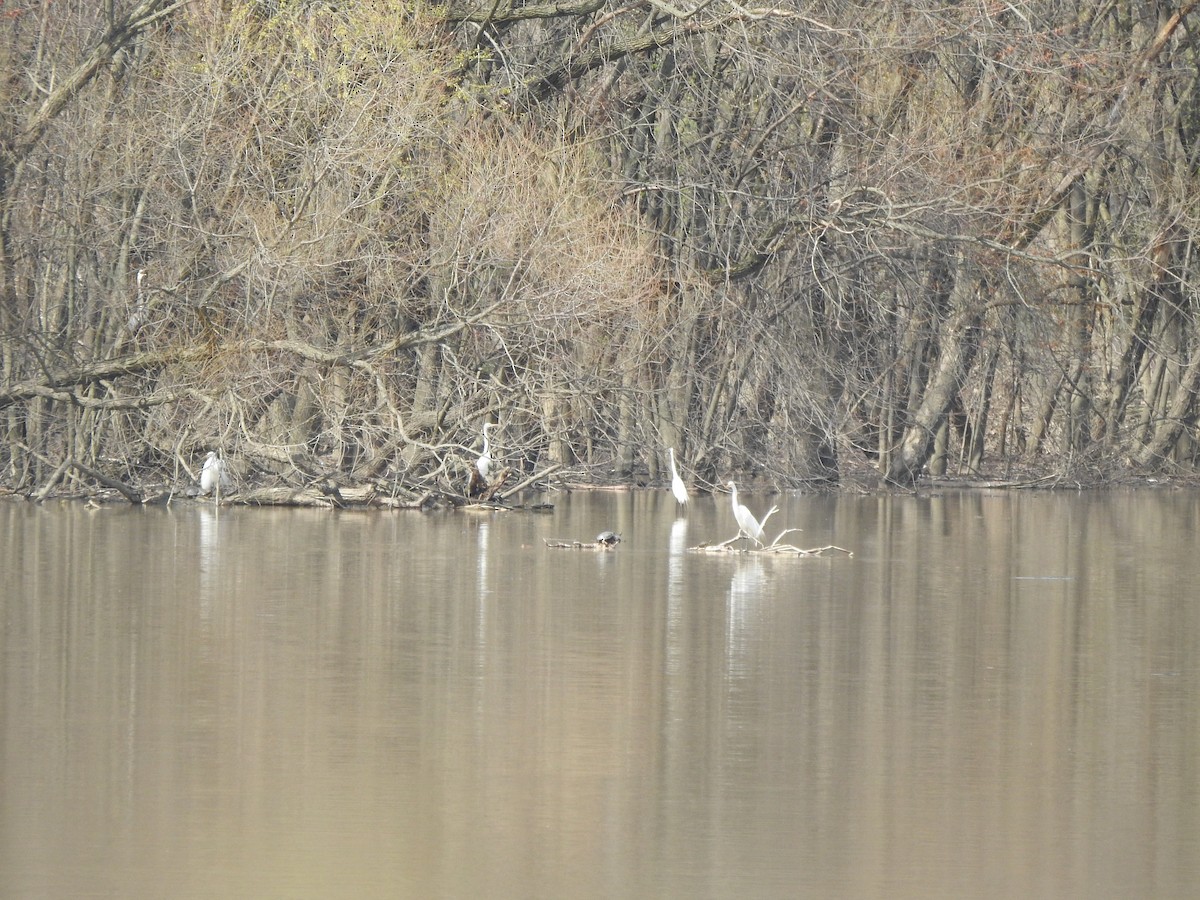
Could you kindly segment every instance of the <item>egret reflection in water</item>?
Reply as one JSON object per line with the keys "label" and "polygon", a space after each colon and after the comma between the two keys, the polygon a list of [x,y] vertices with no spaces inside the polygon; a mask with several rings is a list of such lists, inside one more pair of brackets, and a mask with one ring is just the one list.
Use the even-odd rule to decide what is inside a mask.
{"label": "egret reflection in water", "polygon": [[668,544],[669,549],[666,624],[668,644],[666,650],[669,668],[674,665],[680,652],[683,606],[685,600],[684,581],[684,569],[686,549],[687,519],[678,517],[672,524]]}
{"label": "egret reflection in water", "polygon": [[726,633],[726,649],[728,662],[731,672],[743,666],[747,648],[758,640],[763,613],[763,602],[767,577],[763,562],[757,555],[749,555],[739,559],[737,567],[731,579],[728,591]]}

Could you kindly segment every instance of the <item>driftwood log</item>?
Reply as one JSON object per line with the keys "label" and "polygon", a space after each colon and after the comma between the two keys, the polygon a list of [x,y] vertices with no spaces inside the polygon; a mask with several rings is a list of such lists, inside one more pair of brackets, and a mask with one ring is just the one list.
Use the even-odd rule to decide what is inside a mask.
{"label": "driftwood log", "polygon": [[572,541],[553,539],[543,539],[545,544],[548,548],[555,549],[587,550],[604,552],[613,550],[617,544],[599,541],[582,541],[572,540]]}
{"label": "driftwood log", "polygon": [[696,546],[688,548],[688,552],[715,554],[725,553],[738,554],[755,554],[804,557],[821,556],[837,552],[852,558],[853,551],[833,545],[811,548],[802,548],[789,544],[781,543],[782,538],[788,534],[801,529],[787,529],[778,535],[771,544],[759,546],[734,546],[745,537],[741,534],[716,544],[702,543]]}

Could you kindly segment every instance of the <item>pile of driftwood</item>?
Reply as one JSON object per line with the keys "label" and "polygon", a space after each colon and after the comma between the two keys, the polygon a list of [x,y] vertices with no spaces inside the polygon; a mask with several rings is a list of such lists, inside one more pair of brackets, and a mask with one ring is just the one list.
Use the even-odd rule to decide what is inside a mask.
{"label": "pile of driftwood", "polygon": [[610,531],[601,532],[593,541],[587,541],[552,539],[543,539],[546,546],[553,549],[596,550],[601,551],[613,550],[622,540],[621,535]]}
{"label": "pile of driftwood", "polygon": [[[452,507],[546,511],[548,504],[514,505],[508,501],[522,490],[553,475],[562,466],[554,465],[515,481],[516,470],[506,466],[490,479],[483,479],[474,467],[464,495],[432,479],[411,482],[381,478],[353,481],[312,473],[300,484],[276,477],[255,484],[253,478],[237,477],[211,452],[202,471],[181,485],[133,485],[69,458],[60,465],[52,477],[28,498],[40,503],[52,496],[76,497],[96,504],[122,500],[134,505],[161,505],[191,501],[231,506],[293,506],[297,507],[409,509]],[[65,493],[58,489],[69,471],[98,485],[97,489]]]}
{"label": "pile of driftwood", "polygon": [[546,479],[561,467],[556,465],[532,474],[517,482],[512,482],[513,469],[505,468],[489,481],[483,481],[473,468],[466,496],[435,486],[377,483],[371,484],[341,485],[329,477],[303,486],[260,486],[229,492],[215,499],[233,505],[263,505],[344,508],[417,509],[436,507],[458,507],[470,509],[519,509],[544,512],[549,506],[545,504],[509,504],[508,499],[534,484]]}
{"label": "pile of driftwood", "polygon": [[781,543],[781,538],[790,531],[795,531],[799,529],[787,529],[773,543],[758,545],[748,544],[742,535],[714,544],[703,542],[697,546],[688,548],[689,552],[716,554],[722,553],[775,555],[786,556],[809,557],[838,553],[853,557],[853,551],[833,545],[812,548],[803,548],[788,544]]}
{"label": "pile of driftwood", "polygon": [[[768,544],[760,544],[741,534],[716,544],[705,542],[689,548],[687,552],[717,554],[723,553],[740,554],[759,554],[785,556],[810,557],[829,555],[838,553],[853,557],[853,551],[833,545],[813,548],[803,548],[781,542],[786,535],[800,529],[787,529],[779,534],[775,540]],[[603,532],[591,541],[560,539],[544,539],[545,546],[552,549],[563,549],[605,551],[614,549],[622,540],[621,535],[610,532]]]}

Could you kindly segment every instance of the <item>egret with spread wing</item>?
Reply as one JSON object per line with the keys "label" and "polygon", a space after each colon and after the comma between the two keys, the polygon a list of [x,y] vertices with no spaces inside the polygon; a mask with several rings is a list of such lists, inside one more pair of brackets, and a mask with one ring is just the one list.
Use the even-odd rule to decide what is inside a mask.
{"label": "egret with spread wing", "polygon": [[731,490],[731,498],[733,513],[741,534],[749,538],[761,546],[765,525],[770,516],[777,512],[778,508],[774,507],[766,513],[761,521],[757,520],[745,505],[739,503],[737,489],[735,483],[731,480],[728,485]]}

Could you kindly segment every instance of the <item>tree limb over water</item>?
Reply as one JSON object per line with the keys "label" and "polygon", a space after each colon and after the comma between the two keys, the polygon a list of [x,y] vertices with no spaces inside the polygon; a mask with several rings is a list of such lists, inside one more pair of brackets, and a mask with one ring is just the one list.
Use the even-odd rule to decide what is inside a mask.
{"label": "tree limb over water", "polygon": [[37,397],[70,400],[98,408],[139,408],[179,400],[180,394],[172,393],[144,398],[139,401],[101,401],[77,396],[65,389],[142,373],[167,366],[238,353],[259,354],[274,352],[290,353],[309,361],[350,367],[409,348],[445,340],[489,314],[498,304],[494,304],[478,314],[444,326],[413,331],[381,344],[344,351],[324,350],[298,340],[264,340],[254,339],[220,344],[219,348],[209,344],[134,353],[112,359],[59,368],[38,379],[24,382],[0,390],[0,409],[20,401]]}

